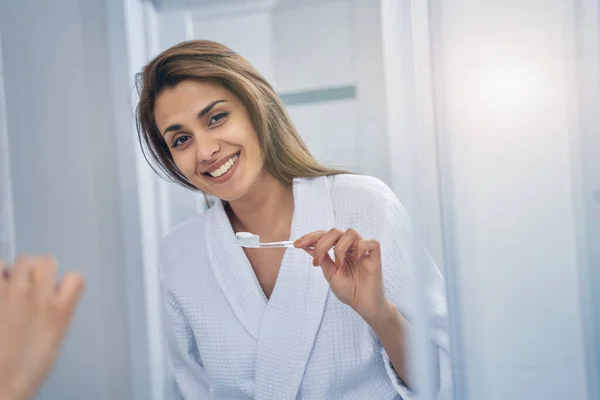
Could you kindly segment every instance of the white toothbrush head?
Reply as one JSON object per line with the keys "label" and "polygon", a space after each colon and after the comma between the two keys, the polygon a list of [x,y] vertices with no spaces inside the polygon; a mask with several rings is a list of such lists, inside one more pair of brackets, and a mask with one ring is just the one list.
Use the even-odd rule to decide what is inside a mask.
{"label": "white toothbrush head", "polygon": [[249,232],[236,232],[236,240],[235,244],[242,247],[255,248],[260,248],[260,239],[259,235],[253,234]]}

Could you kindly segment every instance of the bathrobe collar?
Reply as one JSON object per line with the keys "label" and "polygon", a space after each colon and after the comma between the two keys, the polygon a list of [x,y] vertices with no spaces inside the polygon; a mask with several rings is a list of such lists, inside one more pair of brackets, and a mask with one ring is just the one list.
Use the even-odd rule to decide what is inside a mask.
{"label": "bathrobe collar", "polygon": [[[235,235],[221,201],[217,201],[213,207],[208,211],[206,229],[207,246],[211,265],[218,282],[237,318],[251,336],[257,340],[255,379],[255,398],[295,398],[297,393],[320,325],[329,291],[329,286],[320,269],[312,266],[312,258],[302,250],[290,248],[285,251],[274,289],[268,301],[242,248],[234,245]],[[294,209],[290,239],[294,240],[307,233],[318,230],[330,230],[334,225],[334,211],[327,177],[306,179],[295,179],[293,183]],[[287,377],[278,381],[277,376]]]}

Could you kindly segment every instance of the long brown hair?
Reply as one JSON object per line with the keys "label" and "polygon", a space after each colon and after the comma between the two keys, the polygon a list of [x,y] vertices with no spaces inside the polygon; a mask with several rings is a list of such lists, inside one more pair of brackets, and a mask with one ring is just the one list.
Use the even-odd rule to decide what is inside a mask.
{"label": "long brown hair", "polygon": [[[222,44],[205,40],[194,40],[181,43],[170,48],[153,59],[136,77],[136,84],[139,97],[139,101],[136,112],[138,138],[145,157],[156,172],[163,177],[193,190],[197,190],[177,168],[168,147],[156,125],[154,117],[154,107],[157,96],[165,89],[173,87],[184,80],[213,80],[222,85],[240,99],[248,112],[256,132],[267,171],[282,182],[291,183],[294,178],[334,175],[347,172],[341,170],[329,168],[316,161],[297,132],[278,95],[260,73],[245,59]],[[150,163],[151,158],[158,166],[159,171]]]}

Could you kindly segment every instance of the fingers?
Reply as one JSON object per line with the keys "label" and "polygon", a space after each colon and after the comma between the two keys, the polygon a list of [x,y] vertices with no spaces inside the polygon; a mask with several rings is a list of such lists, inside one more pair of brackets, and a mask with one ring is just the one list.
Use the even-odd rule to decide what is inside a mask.
{"label": "fingers", "polygon": [[335,255],[335,260],[338,267],[343,266],[344,261],[346,257],[347,252],[353,249],[355,246],[362,238],[356,231],[352,229],[348,229],[339,239],[335,245],[334,253]]}
{"label": "fingers", "polygon": [[80,274],[74,273],[67,273],[60,282],[56,283],[57,279],[57,262],[52,256],[44,255],[35,257],[26,255],[21,255],[16,259],[12,270],[6,268],[4,263],[0,261],[0,270],[3,270],[2,288],[10,288],[11,293],[15,288],[17,293],[33,293],[40,303],[40,305],[51,304],[55,307],[59,313],[69,316],[72,314],[80,298],[84,288],[84,281]]}
{"label": "fingers", "polygon": [[315,252],[314,253],[314,265],[322,265],[326,256],[330,260],[328,253],[336,244],[341,237],[345,234],[339,229],[333,228],[328,232],[321,237],[314,245]]}
{"label": "fingers", "polygon": [[[363,238],[356,231],[351,229],[344,231],[335,228],[328,231],[319,231],[308,234],[296,241],[295,246],[303,249],[313,257],[313,266],[321,266],[326,279],[330,281],[338,268],[343,267],[347,251],[351,251],[357,242]],[[335,263],[329,255],[329,251],[334,247]]]}
{"label": "fingers", "polygon": [[15,260],[11,273],[11,285],[18,289],[23,291],[29,289],[31,285],[30,276],[31,269],[34,267],[35,257],[27,255],[19,255]]}
{"label": "fingers", "polygon": [[294,242],[295,247],[304,249],[308,249],[316,244],[328,231],[320,230],[313,232],[309,233],[303,236]]}
{"label": "fingers", "polygon": [[375,240],[361,240],[357,245],[356,249],[357,253],[357,257],[360,258],[367,256],[374,259],[380,259],[381,257],[380,243]]}
{"label": "fingers", "polygon": [[294,244],[297,248],[302,248],[308,253],[313,256],[313,265],[317,266],[322,264],[325,257],[329,257],[327,253],[337,242],[344,234],[341,230],[335,228],[328,231],[318,231],[310,233],[297,240]]}
{"label": "fingers", "polygon": [[328,254],[329,251],[343,234],[339,229],[332,229],[329,231],[316,231],[305,235],[294,243],[295,247],[301,248],[313,257],[313,266],[321,266],[324,275],[327,281],[330,281],[336,269],[335,264]]}
{"label": "fingers", "polygon": [[0,294],[6,293],[8,288],[10,273],[9,269],[6,263],[2,260],[0,260],[0,269],[1,273],[0,280]]}
{"label": "fingers", "polygon": [[309,254],[315,258],[316,265],[322,264],[328,251],[335,247],[334,253],[336,261],[339,266],[343,265],[343,261],[347,252],[355,249],[357,242],[363,239],[359,233],[352,229],[349,229],[344,232],[335,228],[328,231],[318,231],[310,233],[300,238],[294,243],[295,247],[304,249]]}
{"label": "fingers", "polygon": [[69,321],[79,301],[84,288],[84,281],[81,275],[77,273],[67,273],[59,283],[57,287],[57,291],[55,301],[56,309]]}
{"label": "fingers", "polygon": [[[365,257],[373,259],[380,259],[381,255],[379,242],[375,240],[365,240],[357,231],[350,229],[343,231],[335,228],[328,231],[316,231],[303,236],[294,243],[295,248],[301,248],[313,257],[313,265],[320,265],[328,268],[330,261],[337,268],[343,266],[349,252],[357,259]],[[331,259],[327,253],[334,247],[335,264]]]}
{"label": "fingers", "polygon": [[[3,373],[8,372],[8,376],[1,375],[0,380],[8,379],[8,383],[16,385],[18,398],[33,397],[24,395],[29,392],[29,388],[36,388],[47,375],[58,354],[59,346],[64,339],[83,290],[83,280],[79,274],[67,273],[56,288],[57,263],[52,257],[46,256],[35,257],[21,256],[16,261],[9,277],[0,279],[0,342],[2,346],[0,353],[0,369]],[[5,265],[0,263],[0,271],[4,271]]]}
{"label": "fingers", "polygon": [[313,257],[313,265],[317,266],[316,262],[318,255],[315,246],[329,231],[319,230],[305,235],[298,239],[294,244],[295,247],[302,249],[306,252]]}
{"label": "fingers", "polygon": [[49,297],[53,295],[57,274],[57,262],[52,256],[46,255],[35,257],[35,265],[30,272],[31,283],[35,289],[36,297],[45,302]]}

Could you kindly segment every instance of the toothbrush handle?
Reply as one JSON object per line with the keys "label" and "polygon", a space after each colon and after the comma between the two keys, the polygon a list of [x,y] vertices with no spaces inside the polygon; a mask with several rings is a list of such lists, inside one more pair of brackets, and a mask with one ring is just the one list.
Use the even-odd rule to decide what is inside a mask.
{"label": "toothbrush handle", "polygon": [[[282,241],[278,242],[272,242],[262,243],[260,244],[260,248],[289,248],[294,247],[294,241]],[[310,246],[309,249],[313,249],[314,251],[314,246]],[[353,251],[351,248],[349,251],[351,254]]]}
{"label": "toothbrush handle", "polygon": [[280,242],[261,243],[260,246],[262,248],[286,248],[293,247],[294,241],[282,241]]}

